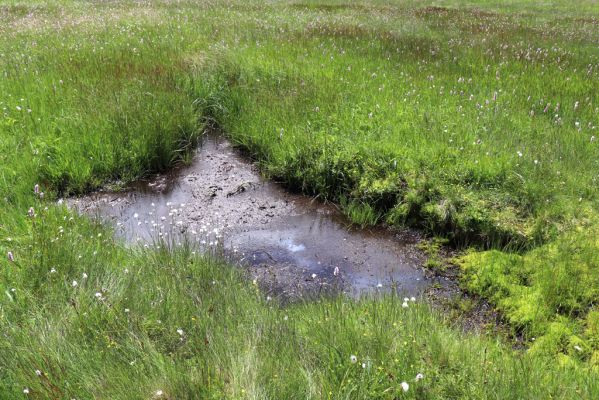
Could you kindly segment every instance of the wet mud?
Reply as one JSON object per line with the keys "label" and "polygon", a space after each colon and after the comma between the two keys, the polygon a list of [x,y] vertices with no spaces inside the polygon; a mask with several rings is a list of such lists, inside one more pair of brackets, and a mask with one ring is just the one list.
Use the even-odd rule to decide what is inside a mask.
{"label": "wet mud", "polygon": [[409,297],[421,294],[434,283],[441,283],[438,278],[428,276],[422,266],[425,256],[418,248],[419,235],[412,231],[394,233],[382,228],[354,229],[334,206],[322,204],[307,197],[290,193],[277,184],[262,178],[254,165],[236,152],[227,139],[214,135],[207,135],[190,166],[132,184],[127,190],[119,192],[104,191],[69,201],[79,211],[113,223],[117,234],[131,243],[149,247],[169,243],[176,245],[184,241],[206,251],[220,251],[227,259],[245,267],[267,292],[287,298],[300,298],[339,291],[355,294],[374,291],[395,291]]}

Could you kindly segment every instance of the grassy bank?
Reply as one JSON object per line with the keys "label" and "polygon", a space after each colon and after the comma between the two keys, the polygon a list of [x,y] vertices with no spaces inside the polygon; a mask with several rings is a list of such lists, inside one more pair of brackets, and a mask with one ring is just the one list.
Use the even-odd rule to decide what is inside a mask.
{"label": "grassy bank", "polygon": [[[1,322],[3,333],[0,343],[0,391],[3,399],[32,398],[169,399],[196,398],[383,399],[406,398],[432,399],[445,398],[593,398],[599,392],[598,381],[585,370],[556,364],[552,358],[533,354],[518,354],[498,339],[460,333],[422,304],[411,302],[408,308],[402,307],[403,299],[390,296],[381,299],[357,301],[339,298],[279,308],[274,299],[269,299],[235,270],[213,258],[199,258],[183,245],[176,250],[136,253],[114,244],[109,231],[57,208],[38,213],[31,223],[30,250],[20,252],[3,272],[3,281],[15,286],[3,293]],[[409,385],[407,393],[401,388],[402,381]],[[63,232],[54,231],[60,223]]]}
{"label": "grassy bank", "polygon": [[[595,369],[599,362],[597,226],[597,178],[598,8],[589,0],[572,9],[566,1],[552,2],[559,15],[533,1],[498,2],[477,0],[458,8],[456,1],[424,2],[407,1],[354,3],[332,2],[208,2],[167,0],[154,2],[0,1],[0,290],[0,391],[8,398],[22,397],[25,387],[36,398],[150,398],[162,389],[163,397],[332,398],[569,398],[598,396]],[[264,172],[285,182],[291,188],[339,202],[357,224],[413,225],[450,239],[455,246],[474,248],[461,258],[463,286],[495,303],[532,350],[517,353],[495,339],[457,333],[421,304],[403,310],[393,298],[355,303],[341,299],[279,309],[235,273],[214,260],[198,259],[183,248],[174,254],[127,251],[104,229],[53,204],[59,197],[87,192],[109,182],[125,182],[188,160],[206,121],[214,121],[259,162]],[[404,380],[412,386],[406,394],[397,386]],[[414,383],[415,374],[423,372],[425,379]],[[33,193],[38,183],[45,196]]]}

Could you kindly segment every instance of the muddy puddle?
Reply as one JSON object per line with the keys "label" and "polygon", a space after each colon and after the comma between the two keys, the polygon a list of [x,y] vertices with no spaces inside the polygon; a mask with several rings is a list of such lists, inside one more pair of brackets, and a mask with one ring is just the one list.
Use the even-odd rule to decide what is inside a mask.
{"label": "muddy puddle", "polygon": [[229,260],[245,267],[268,292],[294,298],[325,292],[339,290],[353,294],[369,291],[384,291],[395,290],[408,297],[417,296],[434,282],[433,278],[427,278],[422,268],[423,254],[417,249],[418,235],[413,232],[395,234],[383,229],[360,230],[350,227],[346,219],[332,205],[325,205],[304,196],[289,193],[275,183],[263,179],[253,165],[235,151],[227,140],[215,135],[208,135],[190,166],[134,184],[125,192],[101,192],[69,202],[81,212],[115,223],[116,233],[130,242],[149,247],[166,242],[177,244],[185,240],[204,250],[219,249]]}

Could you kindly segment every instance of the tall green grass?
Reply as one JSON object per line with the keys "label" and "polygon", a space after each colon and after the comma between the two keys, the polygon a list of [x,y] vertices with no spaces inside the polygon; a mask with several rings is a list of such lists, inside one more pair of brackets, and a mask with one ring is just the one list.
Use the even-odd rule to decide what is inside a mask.
{"label": "tall green grass", "polygon": [[[3,281],[10,281],[16,289],[3,293],[0,323],[4,332],[0,340],[0,391],[3,399],[28,398],[54,398],[144,399],[153,398],[247,398],[384,399],[407,398],[594,398],[599,391],[596,377],[574,366],[556,364],[551,357],[516,352],[496,338],[461,333],[422,303],[409,301],[409,308],[402,307],[403,299],[390,295],[374,299],[364,298],[358,301],[341,297],[281,307],[244,278],[241,272],[209,256],[199,257],[186,244],[169,251],[166,245],[154,252],[126,251],[112,240],[110,231],[58,208],[38,213],[31,223],[31,248],[15,254],[15,260],[3,270]],[[403,391],[401,382],[409,383],[408,392]],[[61,223],[62,233],[53,231]]]}

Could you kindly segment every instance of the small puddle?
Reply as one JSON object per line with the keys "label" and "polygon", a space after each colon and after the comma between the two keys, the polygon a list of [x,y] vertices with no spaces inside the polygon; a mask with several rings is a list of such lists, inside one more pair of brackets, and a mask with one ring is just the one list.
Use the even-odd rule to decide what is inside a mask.
{"label": "small puddle", "polygon": [[219,249],[230,260],[245,266],[261,285],[272,292],[289,297],[302,297],[307,294],[333,290],[340,290],[353,294],[377,290],[395,290],[406,296],[416,296],[435,281],[426,277],[422,267],[423,255],[416,247],[419,239],[415,231],[395,234],[380,228],[361,230],[350,227],[345,218],[332,206],[315,202],[304,196],[289,193],[276,184],[262,178],[255,167],[235,151],[227,140],[215,135],[209,135],[204,140],[191,165],[151,179],[134,183],[126,192],[101,192],[70,201],[81,212],[114,222],[117,234],[132,243],[155,246],[160,238],[175,244],[184,238],[197,244],[200,249]]}

